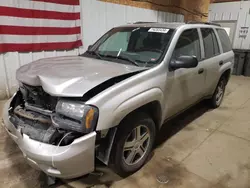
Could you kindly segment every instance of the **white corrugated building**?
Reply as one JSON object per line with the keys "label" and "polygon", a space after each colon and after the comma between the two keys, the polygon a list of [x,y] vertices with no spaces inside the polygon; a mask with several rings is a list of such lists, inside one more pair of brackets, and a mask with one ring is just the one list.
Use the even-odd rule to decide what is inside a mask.
{"label": "white corrugated building", "polygon": [[250,76],[250,1],[234,1],[232,2],[226,2],[214,3],[210,5],[209,10],[209,21],[218,23],[225,28],[228,33],[230,37],[235,54],[235,59],[234,70],[233,74],[238,75]]}
{"label": "white corrugated building", "polygon": [[210,5],[209,10],[209,16],[208,20],[214,22],[221,24],[224,28],[226,28],[232,41],[234,49],[238,49],[249,50],[250,48],[250,1],[237,1],[233,2],[215,3],[214,3]]}

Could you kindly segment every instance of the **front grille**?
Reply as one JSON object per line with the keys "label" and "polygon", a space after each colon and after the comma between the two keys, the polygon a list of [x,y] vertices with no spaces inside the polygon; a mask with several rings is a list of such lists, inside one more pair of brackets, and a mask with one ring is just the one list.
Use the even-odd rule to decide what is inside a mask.
{"label": "front grille", "polygon": [[45,92],[41,86],[31,86],[24,84],[21,85],[20,90],[23,96],[24,101],[31,105],[35,106],[36,107],[52,111],[54,111],[58,100],[58,97],[55,97],[51,96]]}

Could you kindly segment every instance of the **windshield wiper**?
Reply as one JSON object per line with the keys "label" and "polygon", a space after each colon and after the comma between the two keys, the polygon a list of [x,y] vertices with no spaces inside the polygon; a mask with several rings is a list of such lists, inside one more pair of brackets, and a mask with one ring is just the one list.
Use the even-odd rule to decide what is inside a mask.
{"label": "windshield wiper", "polygon": [[118,56],[117,59],[125,60],[128,61],[133,64],[137,66],[139,66],[139,64],[134,60],[126,56]]}
{"label": "windshield wiper", "polygon": [[117,59],[124,60],[128,62],[129,62],[134,65],[139,66],[139,64],[134,60],[126,56],[119,56],[105,55],[104,57],[112,58]]}
{"label": "windshield wiper", "polygon": [[98,52],[94,51],[85,51],[89,54],[94,55],[98,57],[100,59],[102,59],[102,57]]}

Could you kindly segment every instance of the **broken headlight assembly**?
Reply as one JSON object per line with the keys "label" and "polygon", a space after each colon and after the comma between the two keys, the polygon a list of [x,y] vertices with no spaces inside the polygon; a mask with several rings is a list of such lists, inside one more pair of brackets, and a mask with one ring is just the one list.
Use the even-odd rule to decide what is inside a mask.
{"label": "broken headlight assembly", "polygon": [[81,102],[75,101],[59,100],[56,106],[56,113],[52,115],[52,122],[55,127],[67,130],[74,131],[81,133],[89,133],[95,130],[98,118],[98,110],[97,108],[93,106],[87,105]]}

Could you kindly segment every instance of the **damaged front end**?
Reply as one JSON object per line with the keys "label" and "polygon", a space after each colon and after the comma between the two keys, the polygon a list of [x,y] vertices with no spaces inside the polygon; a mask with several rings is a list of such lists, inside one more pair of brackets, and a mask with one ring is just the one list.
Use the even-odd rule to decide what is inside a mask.
{"label": "damaged front end", "polygon": [[94,131],[95,127],[97,123],[98,115],[98,110],[96,107],[85,105],[84,102],[79,99],[73,98],[65,99],[51,96],[45,92],[40,86],[29,86],[22,83],[19,90],[13,98],[10,105],[9,116],[9,120],[15,127],[18,130],[23,134],[25,134],[34,140],[45,143],[58,146],[63,146],[71,144],[74,140],[91,132]]}

